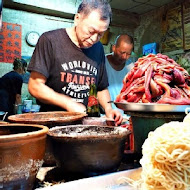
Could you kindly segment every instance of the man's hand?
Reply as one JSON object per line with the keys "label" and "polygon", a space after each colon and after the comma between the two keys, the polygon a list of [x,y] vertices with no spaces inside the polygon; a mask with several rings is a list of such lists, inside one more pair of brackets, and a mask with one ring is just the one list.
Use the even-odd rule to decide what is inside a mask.
{"label": "man's hand", "polygon": [[105,110],[106,114],[106,117],[109,118],[114,119],[116,126],[120,125],[123,119],[122,114],[117,110],[115,110],[111,108],[112,109],[109,109]]}
{"label": "man's hand", "polygon": [[115,123],[117,126],[120,125],[123,119],[122,114],[118,111],[120,110],[116,110],[112,109],[112,107],[110,103],[108,103],[110,100],[110,95],[108,89],[105,89],[101,91],[98,91],[97,96],[98,94],[98,98],[100,105],[104,108],[106,115],[106,117],[113,119],[115,122]]}

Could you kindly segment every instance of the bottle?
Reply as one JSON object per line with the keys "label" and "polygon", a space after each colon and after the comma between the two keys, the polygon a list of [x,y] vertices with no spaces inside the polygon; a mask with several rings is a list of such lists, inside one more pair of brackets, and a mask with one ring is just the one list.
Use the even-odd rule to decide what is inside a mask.
{"label": "bottle", "polygon": [[88,117],[100,117],[100,111],[99,104],[97,96],[97,91],[96,86],[95,84],[91,84],[90,87],[89,95],[88,100],[87,111]]}

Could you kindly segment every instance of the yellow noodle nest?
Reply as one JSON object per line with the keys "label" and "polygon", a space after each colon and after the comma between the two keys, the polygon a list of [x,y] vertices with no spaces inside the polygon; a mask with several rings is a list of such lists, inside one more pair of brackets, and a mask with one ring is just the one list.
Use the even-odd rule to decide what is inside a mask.
{"label": "yellow noodle nest", "polygon": [[150,132],[142,147],[143,149],[143,156],[140,162],[142,166],[141,183],[141,189],[144,190],[190,190],[190,123],[186,122],[171,122],[163,125],[157,128],[154,132]]}
{"label": "yellow noodle nest", "polygon": [[140,161],[142,168],[141,176],[140,180],[134,180],[128,177],[122,177],[118,179],[118,183],[127,183],[134,187],[134,189],[143,190],[190,190],[190,113],[184,119],[184,121],[182,122],[173,121],[165,124],[159,127],[154,131],[149,133],[148,137],[143,144],[142,149],[143,156]]}

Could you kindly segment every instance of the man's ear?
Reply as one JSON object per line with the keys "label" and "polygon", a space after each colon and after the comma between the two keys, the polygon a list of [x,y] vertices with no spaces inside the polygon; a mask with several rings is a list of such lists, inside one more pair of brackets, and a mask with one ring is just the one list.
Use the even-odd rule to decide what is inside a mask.
{"label": "man's ear", "polygon": [[112,46],[112,52],[114,52],[116,47],[114,43]]}
{"label": "man's ear", "polygon": [[77,26],[81,18],[81,17],[80,13],[76,13],[74,17],[74,25]]}

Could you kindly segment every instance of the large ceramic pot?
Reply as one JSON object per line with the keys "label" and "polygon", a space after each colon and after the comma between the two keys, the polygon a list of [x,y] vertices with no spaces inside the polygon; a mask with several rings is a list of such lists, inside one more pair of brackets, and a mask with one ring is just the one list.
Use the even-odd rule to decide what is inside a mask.
{"label": "large ceramic pot", "polygon": [[120,127],[116,127],[88,125],[69,125],[71,126],[56,127],[50,128],[48,135],[52,139],[54,155],[56,159],[58,167],[62,169],[63,173],[72,174],[81,174],[87,176],[91,176],[116,171],[120,164],[123,155],[125,142],[127,137],[131,132],[125,128]]}
{"label": "large ceramic pot", "polygon": [[33,187],[36,175],[43,162],[44,155],[45,151],[46,135],[48,131],[47,127],[39,125],[15,124],[4,124],[6,125],[1,124],[0,127],[0,189],[8,189],[12,190],[16,189],[23,190],[31,190]]}
{"label": "large ceramic pot", "polygon": [[[63,126],[64,125],[72,125],[82,123],[82,119],[87,115],[84,113],[73,112],[61,111],[54,111],[50,112],[29,113],[13,115],[8,117],[9,121],[15,123],[35,124],[43,125],[48,126],[46,127],[51,128],[59,125]],[[44,161],[44,165],[49,166],[53,166],[57,163],[55,163],[55,159],[52,152],[52,145],[49,139],[49,137],[47,137],[46,149],[45,154]]]}

